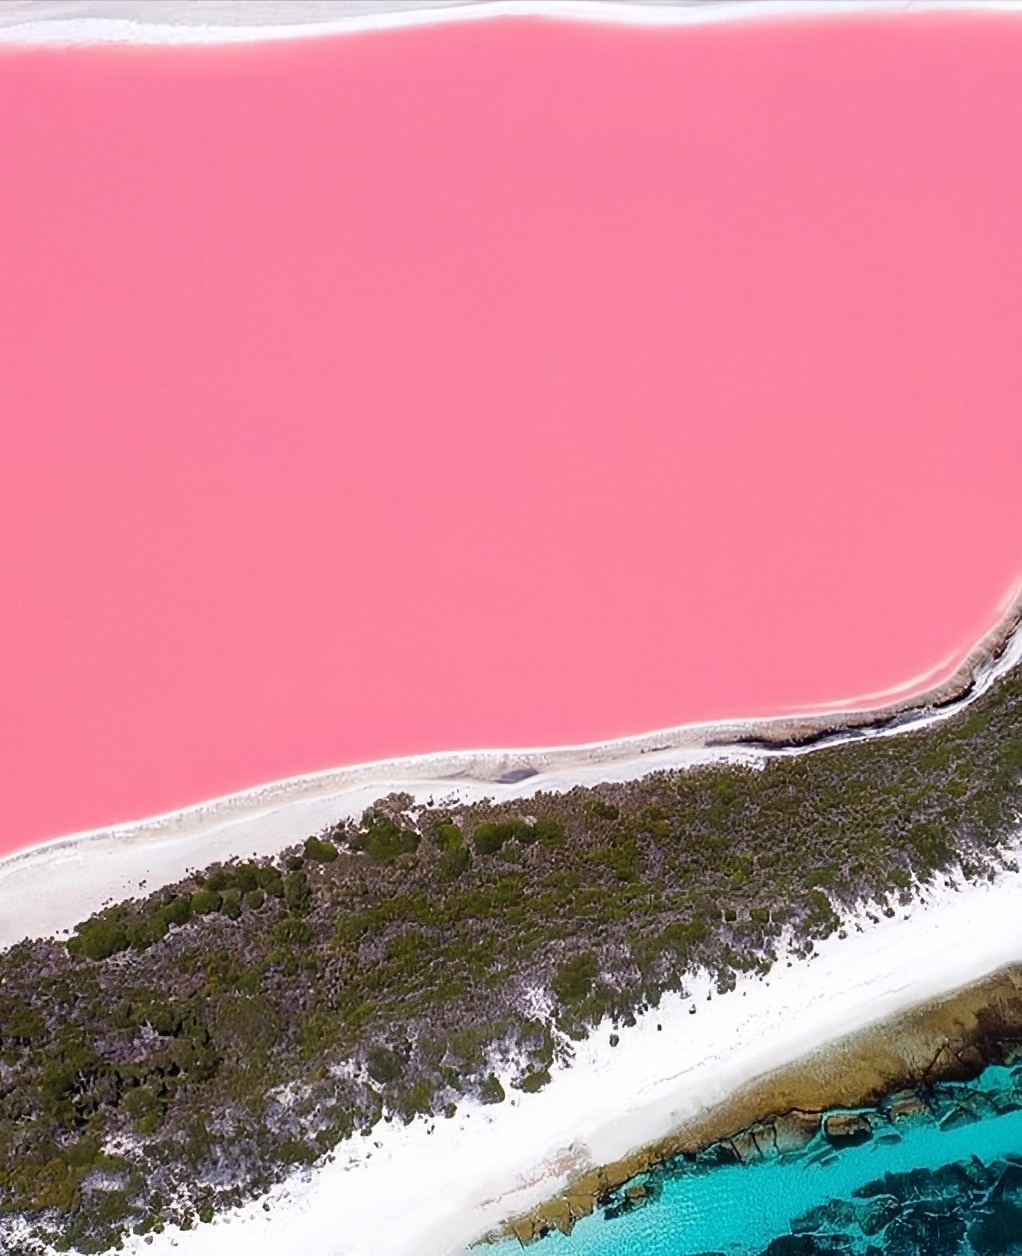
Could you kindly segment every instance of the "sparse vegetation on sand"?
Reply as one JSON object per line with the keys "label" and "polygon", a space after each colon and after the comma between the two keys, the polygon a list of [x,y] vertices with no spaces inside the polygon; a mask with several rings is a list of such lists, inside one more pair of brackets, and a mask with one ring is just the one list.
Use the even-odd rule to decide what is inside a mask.
{"label": "sparse vegetation on sand", "polygon": [[0,957],[0,1223],[64,1249],[106,1251],[126,1233],[208,1220],[216,1209],[257,1195],[283,1176],[381,1120],[444,1119],[469,1095],[487,1104],[507,1101],[506,1083],[527,1094],[547,1085],[554,1061],[605,1016],[623,1023],[700,969],[712,972],[719,992],[732,989],[741,971],[767,972],[785,946],[806,954],[855,907],[889,912],[935,876],[992,876],[1022,809],[1022,674],[1015,670],[955,718],[924,730],[770,759],[760,768],[723,764],[502,804],[483,803],[444,811],[397,793],[379,801],[355,824],[339,824],[275,859],[212,867],[145,898],[119,904],[80,924],[69,941],[23,941]]}

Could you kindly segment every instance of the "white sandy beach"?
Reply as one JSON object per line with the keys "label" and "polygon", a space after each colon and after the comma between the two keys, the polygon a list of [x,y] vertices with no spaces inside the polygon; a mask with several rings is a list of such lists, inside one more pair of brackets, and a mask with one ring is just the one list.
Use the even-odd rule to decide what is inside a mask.
{"label": "white sandy beach", "polygon": [[899,14],[954,10],[1003,12],[1022,11],[1022,0],[0,0],[0,42],[31,44],[108,42],[193,44],[250,42],[404,28],[454,20],[469,21],[525,16],[660,27],[736,21],[845,15],[859,13]]}

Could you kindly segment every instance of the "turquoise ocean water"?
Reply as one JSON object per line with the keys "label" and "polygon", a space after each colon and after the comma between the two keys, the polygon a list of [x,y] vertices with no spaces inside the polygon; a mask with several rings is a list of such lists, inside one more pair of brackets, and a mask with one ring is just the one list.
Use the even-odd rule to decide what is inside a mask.
{"label": "turquoise ocean water", "polygon": [[821,1133],[804,1152],[748,1165],[677,1161],[633,1180],[648,1192],[643,1202],[629,1200],[625,1186],[595,1214],[579,1222],[570,1237],[554,1232],[529,1249],[534,1256],[753,1256],[835,1256],[839,1253],[866,1256],[963,1256],[1012,1253],[1022,1256],[1022,1068],[991,1067],[970,1085],[941,1085],[922,1092],[928,1113],[892,1123],[880,1110],[868,1113],[874,1128],[869,1142],[837,1149]]}

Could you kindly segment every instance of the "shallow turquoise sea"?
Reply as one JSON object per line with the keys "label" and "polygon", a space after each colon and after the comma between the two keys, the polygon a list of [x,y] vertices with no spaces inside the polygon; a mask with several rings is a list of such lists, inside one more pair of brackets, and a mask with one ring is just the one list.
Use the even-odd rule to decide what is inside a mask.
{"label": "shallow turquoise sea", "polygon": [[920,1093],[930,1108],[928,1114],[891,1123],[880,1110],[868,1112],[874,1128],[869,1142],[837,1149],[821,1133],[804,1152],[749,1165],[697,1163],[681,1160],[633,1180],[647,1189],[647,1200],[635,1206],[623,1188],[595,1214],[579,1222],[570,1237],[554,1232],[530,1248],[534,1256],[740,1256],[835,1256],[839,1253],[902,1256],[966,1256],[1022,1252],[1022,1070],[996,1066],[969,1085],[942,1085]]}

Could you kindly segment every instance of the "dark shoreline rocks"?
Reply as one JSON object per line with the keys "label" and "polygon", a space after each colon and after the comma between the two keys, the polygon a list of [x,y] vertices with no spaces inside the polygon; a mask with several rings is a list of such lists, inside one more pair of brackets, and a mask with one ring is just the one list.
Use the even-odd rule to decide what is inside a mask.
{"label": "dark shoreline rocks", "polygon": [[[859,1031],[741,1088],[730,1100],[674,1134],[609,1165],[582,1171],[562,1194],[509,1221],[495,1238],[515,1237],[524,1247],[555,1229],[568,1234],[578,1220],[602,1206],[608,1218],[647,1204],[658,1195],[657,1177],[682,1165],[748,1164],[775,1156],[799,1156],[818,1140],[833,1154],[874,1137],[897,1137],[898,1124],[921,1119],[937,1121],[944,1129],[1018,1106],[973,1090],[963,1094],[946,1085],[974,1081],[989,1064],[1013,1065],[1022,1060],[1022,965],[1011,965],[982,982],[907,1013],[889,1023]],[[892,1205],[873,1202],[861,1206],[864,1233],[877,1232],[892,1219],[881,1221]],[[1022,1171],[1019,1167],[1019,1206],[1022,1211]],[[628,1193],[641,1184],[645,1193]]]}

